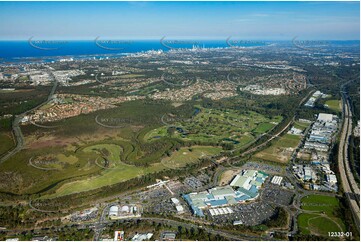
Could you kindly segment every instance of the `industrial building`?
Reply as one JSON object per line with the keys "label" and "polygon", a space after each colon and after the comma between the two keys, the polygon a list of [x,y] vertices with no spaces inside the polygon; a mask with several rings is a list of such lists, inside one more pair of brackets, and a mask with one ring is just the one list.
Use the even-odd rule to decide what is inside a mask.
{"label": "industrial building", "polygon": [[175,232],[171,232],[165,231],[167,232],[163,232],[160,237],[162,241],[174,241],[176,238],[176,234]]}
{"label": "industrial building", "polygon": [[153,233],[137,233],[136,236],[135,234],[131,240],[134,241],[148,241],[153,237]]}
{"label": "industrial building", "polygon": [[229,207],[225,207],[221,208],[217,208],[209,209],[209,211],[211,215],[211,216],[215,216],[220,215],[229,214],[233,213],[233,210]]}
{"label": "industrial building", "polygon": [[176,208],[178,214],[180,214],[184,213],[184,209],[180,202],[177,198],[171,198],[171,201],[175,204],[175,208]]}
{"label": "industrial building", "polygon": [[333,139],[338,127],[338,117],[335,115],[324,113],[319,113],[315,122],[313,123],[302,148],[300,152],[306,151],[306,153],[311,154],[310,165],[297,165],[293,166],[293,171],[296,177],[303,181],[305,183],[310,183],[305,185],[313,190],[334,191],[338,191],[337,179],[333,171],[330,169],[329,152],[332,146]]}
{"label": "industrial building", "polygon": [[141,216],[140,209],[135,205],[125,205],[123,206],[115,205],[110,207],[109,212],[108,214],[110,219],[114,220],[115,219],[119,219],[135,217],[139,217]]}
{"label": "industrial building", "polygon": [[271,181],[271,183],[277,185],[281,185],[281,183],[283,179],[283,177],[278,176],[274,176]]}

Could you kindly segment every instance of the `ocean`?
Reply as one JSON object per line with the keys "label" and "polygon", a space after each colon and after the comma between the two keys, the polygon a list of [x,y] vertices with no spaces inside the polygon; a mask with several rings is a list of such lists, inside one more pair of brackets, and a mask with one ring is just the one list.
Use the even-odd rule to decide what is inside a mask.
{"label": "ocean", "polygon": [[[101,40],[100,38],[95,40],[73,41],[67,41],[61,40],[57,41],[41,40],[5,41],[0,41],[0,63],[18,63],[41,62],[49,62],[57,60],[61,58],[92,58],[117,57],[128,54],[152,50],[160,50],[167,51],[171,49],[188,48],[198,47],[201,48],[221,48],[233,46],[244,47],[252,47],[265,46],[274,43],[281,43],[291,45],[292,41],[251,41],[226,39],[222,40],[176,40],[172,39],[148,40]],[[315,41],[313,42],[306,42],[306,44],[344,46],[355,46],[359,47],[360,41]]]}
{"label": "ocean", "polygon": [[[11,41],[0,41],[0,62],[21,62],[44,61],[52,61],[57,59],[53,57],[74,57],[89,56],[98,57],[123,55],[152,50],[161,50],[166,51],[172,49],[200,47],[201,48],[219,48],[230,47],[226,40],[197,40],[193,41],[187,40],[143,40],[131,41],[109,40],[99,40],[73,41],[67,41],[61,40],[57,41],[41,40]],[[244,47],[261,46],[266,44],[265,42],[257,41],[252,42],[248,41],[243,43],[235,43]]]}

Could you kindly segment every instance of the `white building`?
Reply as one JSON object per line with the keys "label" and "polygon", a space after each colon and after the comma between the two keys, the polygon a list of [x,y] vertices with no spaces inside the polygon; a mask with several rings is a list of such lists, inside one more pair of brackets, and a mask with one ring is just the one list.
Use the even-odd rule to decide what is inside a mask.
{"label": "white building", "polygon": [[154,233],[145,233],[139,234],[137,233],[132,239],[132,241],[148,241],[152,238],[153,234]]}
{"label": "white building", "polygon": [[334,115],[325,113],[319,113],[318,118],[319,121],[328,122],[332,122],[333,118]]}
{"label": "white building", "polygon": [[117,206],[111,206],[109,210],[109,216],[118,216],[119,207]]}
{"label": "white building", "polygon": [[283,177],[278,176],[274,176],[271,181],[272,184],[280,185],[282,181]]}
{"label": "white building", "polygon": [[327,181],[331,184],[336,184],[337,182],[337,180],[336,175],[331,174],[327,174],[326,177]]}

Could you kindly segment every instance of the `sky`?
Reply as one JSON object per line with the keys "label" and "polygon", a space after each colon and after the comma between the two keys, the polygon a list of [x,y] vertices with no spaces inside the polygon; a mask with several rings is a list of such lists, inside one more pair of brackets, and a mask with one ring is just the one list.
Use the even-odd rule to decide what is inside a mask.
{"label": "sky", "polygon": [[164,36],[168,38],[203,39],[224,39],[230,36],[253,40],[289,40],[296,36],[300,39],[321,40],[360,40],[360,9],[359,2],[0,2],[0,40],[26,40],[32,37],[39,39],[93,40],[98,36],[104,39],[158,39]]}

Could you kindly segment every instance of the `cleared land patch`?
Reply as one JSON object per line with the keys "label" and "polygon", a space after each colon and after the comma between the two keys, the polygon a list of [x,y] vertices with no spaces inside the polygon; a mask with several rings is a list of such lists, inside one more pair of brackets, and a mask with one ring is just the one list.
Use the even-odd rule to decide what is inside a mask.
{"label": "cleared land patch", "polygon": [[237,169],[235,170],[228,170],[224,172],[221,176],[219,181],[219,185],[222,186],[230,183],[233,178],[241,171],[241,169]]}
{"label": "cleared land patch", "polygon": [[286,134],[282,136],[269,147],[257,153],[254,157],[266,160],[282,163],[287,163],[289,160],[291,156],[294,149],[295,148],[296,148],[302,138],[298,135]]}
{"label": "cleared land patch", "polygon": [[294,127],[303,131],[311,124],[309,123],[297,121],[294,123]]}
{"label": "cleared land patch", "polygon": [[179,168],[183,167],[187,164],[196,162],[197,161],[201,158],[217,154],[221,152],[222,148],[218,147],[206,146],[195,146],[191,147],[183,147],[179,149],[179,150],[172,153],[170,157],[167,157],[163,158],[161,162],[164,166],[172,168]]}

